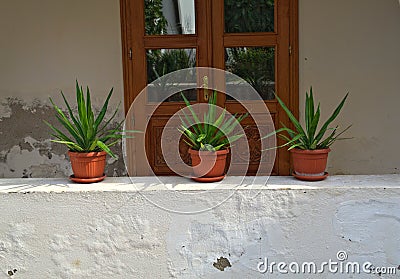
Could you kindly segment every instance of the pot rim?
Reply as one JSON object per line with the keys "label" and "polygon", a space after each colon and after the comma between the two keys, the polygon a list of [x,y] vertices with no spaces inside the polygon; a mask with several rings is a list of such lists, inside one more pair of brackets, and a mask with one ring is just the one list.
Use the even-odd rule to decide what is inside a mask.
{"label": "pot rim", "polygon": [[332,150],[329,148],[322,149],[308,150],[304,150],[296,148],[294,148],[289,151],[293,153],[312,154],[323,154],[328,153]]}
{"label": "pot rim", "polygon": [[68,151],[68,155],[74,157],[90,157],[105,156],[107,153],[105,151],[91,152],[82,152]]}
{"label": "pot rim", "polygon": [[195,150],[191,148],[190,148],[188,152],[190,153],[188,154],[197,154],[201,153],[201,154],[206,156],[209,155],[214,155],[216,153],[218,155],[228,154],[229,153],[229,149],[225,149],[216,151],[203,151]]}

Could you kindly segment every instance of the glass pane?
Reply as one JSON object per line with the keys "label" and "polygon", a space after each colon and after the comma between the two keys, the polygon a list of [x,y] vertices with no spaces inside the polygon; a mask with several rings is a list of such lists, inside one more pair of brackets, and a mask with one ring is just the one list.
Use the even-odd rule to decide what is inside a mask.
{"label": "glass pane", "polygon": [[[182,91],[186,88],[196,88],[196,78],[195,73],[189,74],[170,76],[164,76],[167,74],[182,69],[196,67],[196,49],[189,48],[191,49],[151,49],[146,51],[147,67],[147,77],[149,86],[148,89],[148,101],[153,102],[158,102],[163,100],[163,96],[167,96],[168,92],[178,92]],[[193,101],[197,101],[197,89],[187,90],[184,93],[188,100]],[[169,102],[183,101],[180,94],[175,94],[164,101]]]}
{"label": "glass pane", "polygon": [[224,0],[224,6],[225,28],[225,33],[259,32],[274,32],[274,0]]}
{"label": "glass pane", "polygon": [[[259,94],[263,100],[270,100],[274,99],[275,85],[275,47],[238,47],[234,48],[225,48],[225,66],[226,70],[235,74],[249,83]],[[242,82],[238,80],[234,80],[226,80],[226,91],[232,93],[239,100],[247,100],[246,96],[247,94]],[[234,98],[227,96],[228,101]]]}
{"label": "glass pane", "polygon": [[185,34],[195,34],[195,7],[194,0],[144,0],[145,4],[145,35]]}

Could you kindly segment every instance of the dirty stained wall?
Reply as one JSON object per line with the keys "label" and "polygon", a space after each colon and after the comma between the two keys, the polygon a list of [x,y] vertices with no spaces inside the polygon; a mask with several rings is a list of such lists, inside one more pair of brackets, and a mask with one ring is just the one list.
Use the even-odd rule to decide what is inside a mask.
{"label": "dirty stained wall", "polygon": [[[50,143],[49,130],[41,123],[42,118],[54,122],[53,113],[49,108],[48,95],[60,102],[59,91],[63,90],[72,100],[74,92],[74,82],[76,78],[85,85],[89,85],[95,97],[95,103],[98,108],[110,88],[114,87],[113,107],[123,99],[120,18],[118,0],[33,0],[2,1],[0,13],[0,114],[0,177],[40,177],[65,176],[71,173],[65,157],[65,148]],[[400,28],[400,6],[398,0],[299,0],[299,37],[300,111],[302,111],[305,92],[312,84],[316,97],[322,104],[322,118],[326,119],[344,94],[350,92],[348,101],[336,123],[344,127],[348,124],[354,124],[347,135],[355,139],[336,143],[330,155],[328,171],[332,174],[400,173],[400,151],[397,147],[400,94],[400,84],[398,80],[400,69]],[[122,175],[124,167],[121,159],[108,166],[107,175]]]}

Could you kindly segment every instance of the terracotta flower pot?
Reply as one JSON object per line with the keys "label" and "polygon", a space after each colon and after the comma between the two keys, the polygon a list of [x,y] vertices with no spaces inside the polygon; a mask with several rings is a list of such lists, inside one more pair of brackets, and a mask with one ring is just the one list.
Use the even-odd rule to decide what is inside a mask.
{"label": "terracotta flower pot", "polygon": [[222,180],[225,176],[225,171],[227,155],[229,153],[229,149],[220,150],[215,152],[205,151],[201,151],[189,149],[189,153],[191,156],[192,164],[194,175],[193,179],[197,181],[204,182],[213,182]]}
{"label": "terracotta flower pot", "polygon": [[327,163],[328,154],[331,150],[329,148],[325,149],[311,150],[303,150],[294,148],[290,150],[291,154],[292,154],[294,173],[293,175],[297,178],[303,180],[311,181],[322,180],[326,178],[328,174],[325,171]]}
{"label": "terracotta flower pot", "polygon": [[[74,175],[74,178],[79,179],[88,179],[99,178],[104,177],[105,163],[107,153],[103,151],[99,152],[91,152],[87,153],[75,152],[68,151],[68,155],[69,155]],[[92,181],[95,182],[97,181]]]}

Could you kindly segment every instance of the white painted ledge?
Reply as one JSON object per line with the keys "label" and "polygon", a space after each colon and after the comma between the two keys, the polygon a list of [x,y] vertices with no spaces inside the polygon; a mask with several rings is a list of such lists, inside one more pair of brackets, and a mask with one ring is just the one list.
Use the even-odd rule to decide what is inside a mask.
{"label": "white painted ledge", "polygon": [[[179,177],[162,177],[163,184],[154,177],[142,177],[128,178],[107,178],[104,182],[93,184],[72,184],[66,179],[0,179],[0,278],[27,278],[32,279],[55,278],[93,278],[97,279],[156,278],[230,278],[297,278],[301,279],[320,278],[328,279],[347,278],[400,278],[400,175],[359,176],[333,176],[322,182],[302,182],[290,177],[271,177],[266,185],[251,185],[252,177],[247,177],[243,184],[239,177],[229,177],[220,183],[203,184]],[[336,261],[338,251],[344,251],[348,256],[346,262],[371,263],[376,267],[395,267],[396,275],[387,275],[331,273],[327,270],[319,274],[300,273],[283,275],[276,270],[262,274],[256,268],[261,261],[293,263],[315,262],[319,269],[323,262]],[[225,259],[225,265],[217,262],[221,257]],[[216,267],[226,266],[222,272]]]}
{"label": "white painted ledge", "polygon": [[179,190],[180,191],[195,191],[232,189],[243,190],[249,189],[258,190],[307,190],[345,189],[349,189],[376,188],[380,189],[389,188],[396,188],[400,189],[400,175],[394,174],[392,175],[344,175],[330,176],[326,180],[317,182],[308,182],[300,181],[290,176],[254,177],[226,177],[223,181],[216,183],[198,183],[186,178],[169,176],[171,177],[108,177],[102,182],[90,184],[81,184],[72,182],[67,179],[57,178],[24,178],[0,179],[0,193],[7,193],[48,192],[120,192],[151,191]]}

